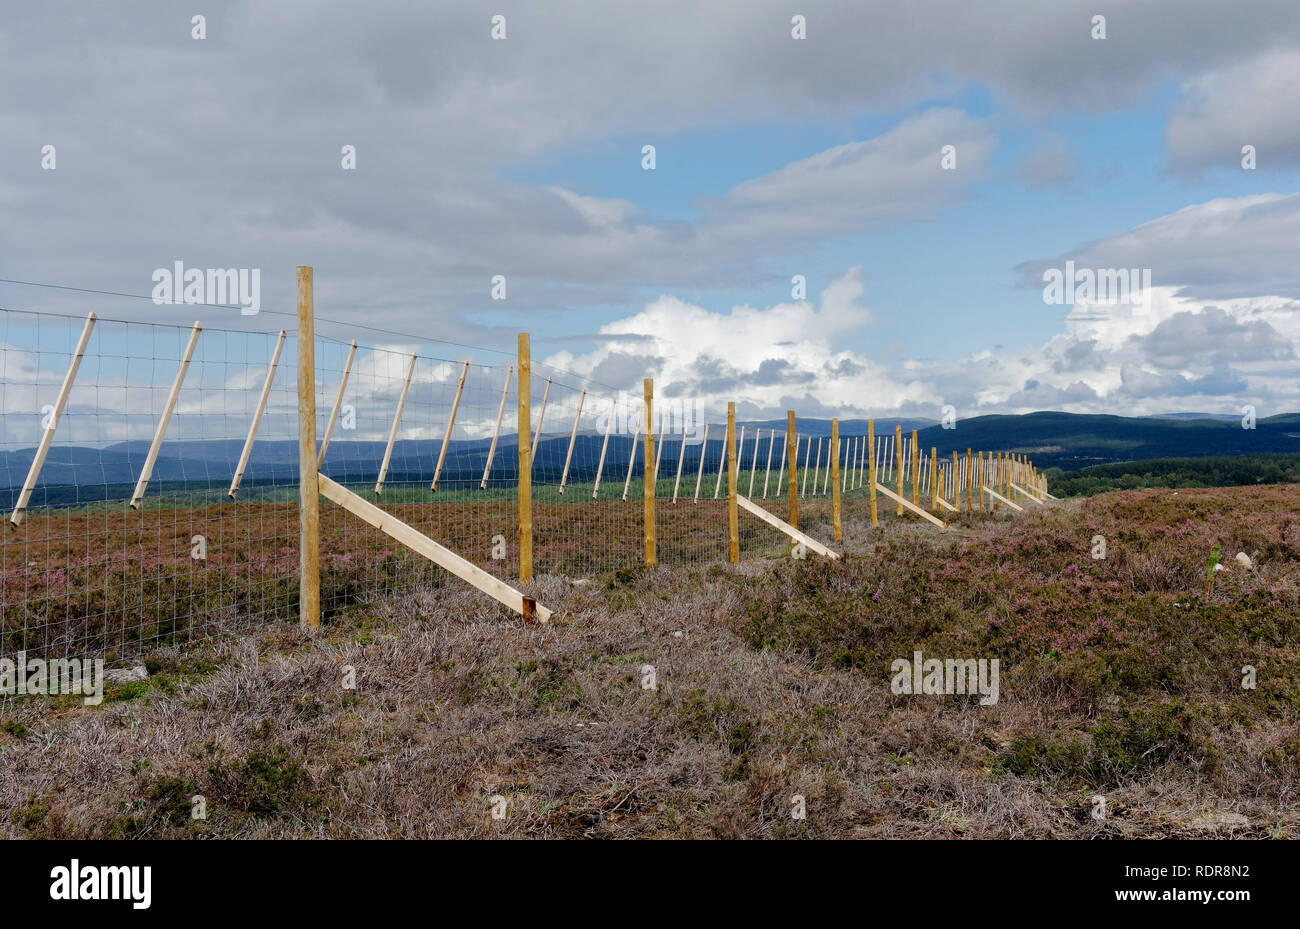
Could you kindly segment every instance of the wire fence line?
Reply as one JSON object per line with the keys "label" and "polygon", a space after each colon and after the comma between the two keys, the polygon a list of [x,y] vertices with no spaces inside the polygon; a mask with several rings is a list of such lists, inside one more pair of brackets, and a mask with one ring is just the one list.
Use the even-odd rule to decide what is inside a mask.
{"label": "wire fence line", "polygon": [[[916,446],[915,434],[818,434],[781,424],[738,424],[685,399],[621,393],[563,371],[534,373],[526,354],[485,363],[471,353],[431,352],[396,334],[388,341],[311,337],[318,473],[347,504],[321,503],[318,530],[320,606],[325,615],[367,598],[450,581],[446,562],[427,552],[430,540],[506,589],[525,588],[535,573],[579,577],[655,564],[684,566],[803,553],[795,528],[814,546],[838,542],[844,501],[865,518],[865,501],[881,493],[879,512],[895,515],[888,488],[918,513],[977,506],[960,498],[977,484],[978,507],[1000,505],[982,492],[986,484],[1004,500],[1046,497],[1045,484],[1022,460],[1018,492],[1009,486],[1011,458],[945,458]],[[261,332],[0,309],[0,493],[9,516],[0,545],[0,651],[60,656],[92,653],[118,660],[154,646],[301,616],[304,548],[297,329]],[[776,519],[736,517],[737,501],[745,501]]]}

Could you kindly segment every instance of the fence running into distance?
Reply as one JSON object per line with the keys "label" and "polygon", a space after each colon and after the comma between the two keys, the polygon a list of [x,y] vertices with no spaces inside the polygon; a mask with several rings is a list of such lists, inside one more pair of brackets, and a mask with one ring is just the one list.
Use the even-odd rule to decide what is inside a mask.
{"label": "fence running into distance", "polygon": [[516,357],[486,365],[477,353],[415,349],[405,336],[345,341],[314,333],[310,269],[300,269],[298,327],[267,333],[0,309],[1,489],[9,515],[0,544],[0,653],[126,657],[151,647],[275,620],[319,621],[319,617],[366,598],[463,579],[528,617],[546,620],[551,611],[525,594],[535,573],[583,576],[652,564],[685,565],[791,554],[835,557],[844,519],[920,518],[943,528],[947,513],[1023,507],[1049,498],[1044,479],[1022,455],[920,447],[914,430],[841,432],[835,419],[829,435],[799,431],[793,411],[782,424],[736,424],[733,413],[705,423],[679,398],[656,398],[650,379],[635,397],[532,362],[525,334]]}

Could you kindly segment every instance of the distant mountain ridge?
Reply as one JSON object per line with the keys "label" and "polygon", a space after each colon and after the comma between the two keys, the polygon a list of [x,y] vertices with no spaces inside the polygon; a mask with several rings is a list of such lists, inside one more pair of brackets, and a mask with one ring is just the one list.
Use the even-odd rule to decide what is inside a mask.
{"label": "distant mountain ridge", "polygon": [[[924,419],[879,419],[875,421],[877,437],[892,437],[898,424],[907,436],[916,427],[920,445],[946,456],[968,449],[1028,454],[1040,466],[1072,470],[1092,465],[1155,458],[1218,456],[1300,452],[1300,413],[1259,418],[1254,429],[1244,429],[1239,419],[1185,419],[1178,416],[1136,417],[1039,411],[1020,415],[990,415],[958,420],[951,430]],[[138,477],[150,443],[131,440],[101,448],[53,446],[41,472],[42,486],[132,484]],[[164,442],[154,468],[154,482],[228,484],[237,465],[243,441],[229,440]],[[336,434],[327,452],[324,471],[341,480],[374,480],[385,448],[383,441],[349,441]],[[257,441],[245,474],[245,481],[289,480],[297,476],[298,450],[296,441]],[[431,480],[442,442],[440,438],[398,441],[393,449],[389,480]],[[443,473],[448,484],[481,479],[490,439],[452,440]],[[541,437],[535,454],[534,473],[542,480],[558,480],[568,449],[569,436],[559,432]],[[574,482],[593,479],[601,453],[604,435],[586,431],[577,436],[569,478]],[[0,453],[0,490],[20,488],[34,454],[34,448]],[[494,482],[513,482],[518,458],[515,434],[500,437],[491,471]],[[626,474],[633,437],[612,435],[606,455],[605,480]],[[784,419],[743,423],[746,449],[752,449],[756,429],[760,439],[760,468],[765,464],[769,430],[784,431]],[[798,420],[801,435],[829,435],[831,422],[821,417]],[[718,465],[724,431],[712,426],[705,461]],[[840,423],[841,437],[863,436],[866,420],[846,420]],[[677,438],[669,435],[662,466],[676,470]],[[699,465],[699,443],[686,446],[685,463]],[[640,451],[633,471],[641,473]]]}

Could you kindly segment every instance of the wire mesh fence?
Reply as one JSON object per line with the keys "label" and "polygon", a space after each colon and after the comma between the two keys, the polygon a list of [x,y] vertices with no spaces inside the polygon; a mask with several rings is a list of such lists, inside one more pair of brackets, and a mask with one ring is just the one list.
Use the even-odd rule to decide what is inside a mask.
{"label": "wire mesh fence", "polygon": [[[219,631],[296,618],[300,585],[299,399],[295,381],[297,334],[73,317],[0,309],[0,492],[10,515],[0,547],[0,649],[52,656],[93,653],[112,659]],[[643,567],[650,551],[660,566],[701,565],[728,560],[732,538],[728,421],[687,398],[623,393],[575,375],[540,366],[521,384],[522,358],[482,358],[482,352],[392,334],[364,342],[314,337],[318,472],[493,577],[517,584],[531,573],[582,576]],[[864,519],[872,482],[925,509],[962,506],[974,473],[1006,490],[1000,464],[917,448],[915,435],[819,434],[733,421],[736,495],[829,546],[843,505]],[[321,605],[326,615],[363,599],[447,582],[443,568],[342,506],[323,504],[319,524]],[[746,513],[736,523],[737,548],[744,558],[788,557],[792,539],[776,525]],[[529,568],[521,550],[521,511],[531,518]],[[655,533],[648,543],[647,482],[651,484]],[[524,505],[520,486],[527,475],[530,504]]]}

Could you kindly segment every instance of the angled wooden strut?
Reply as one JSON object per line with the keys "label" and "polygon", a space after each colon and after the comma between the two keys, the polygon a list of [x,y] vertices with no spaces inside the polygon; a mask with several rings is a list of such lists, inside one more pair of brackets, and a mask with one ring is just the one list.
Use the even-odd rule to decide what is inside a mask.
{"label": "angled wooden strut", "polygon": [[832,559],[838,559],[840,555],[773,514],[741,495],[737,495],[737,505],[748,512],[787,535],[792,541],[800,543],[817,553]]}
{"label": "angled wooden strut", "polygon": [[77,344],[51,414],[49,422],[42,435],[20,494],[10,518],[10,523],[16,527],[20,525],[40,472],[50,447],[58,422],[66,405],[67,400],[97,318],[92,311],[88,316]]}
{"label": "angled wooden strut", "polygon": [[532,601],[521,593],[432,539],[346,488],[322,474],[318,476],[320,493],[367,523],[487,594],[522,615],[529,615],[529,611],[545,624],[551,616],[552,611]]}
{"label": "angled wooden strut", "polygon": [[913,512],[939,527],[947,529],[947,524],[927,512],[922,508],[914,504],[892,491],[882,484],[878,488],[879,492],[888,498],[894,500],[902,508]]}
{"label": "angled wooden strut", "polygon": [[1023,511],[1023,507],[1009,500],[986,485],[982,489],[995,499],[1018,511]]}
{"label": "angled wooden strut", "polygon": [[1011,483],[1011,487],[1024,495],[1037,504],[1041,505],[1045,502],[1030,491],[1015,483]]}

